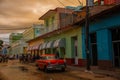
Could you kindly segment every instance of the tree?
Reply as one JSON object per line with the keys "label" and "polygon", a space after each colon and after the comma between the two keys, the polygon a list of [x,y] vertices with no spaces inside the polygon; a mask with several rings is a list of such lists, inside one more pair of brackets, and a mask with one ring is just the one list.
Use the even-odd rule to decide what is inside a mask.
{"label": "tree", "polygon": [[0,40],[0,46],[2,46],[3,42],[3,40]]}

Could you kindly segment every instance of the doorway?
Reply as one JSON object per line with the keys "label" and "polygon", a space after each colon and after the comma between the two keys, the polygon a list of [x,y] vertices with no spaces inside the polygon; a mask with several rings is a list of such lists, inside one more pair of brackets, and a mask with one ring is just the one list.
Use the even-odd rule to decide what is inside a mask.
{"label": "doorway", "polygon": [[119,68],[120,68],[120,28],[115,28],[117,29],[113,29],[111,30],[112,34],[112,38],[113,52],[113,61],[114,67]]}
{"label": "doorway", "polygon": [[91,44],[90,42],[91,46],[91,65],[93,66],[97,66],[98,64],[98,57],[97,53],[98,55],[97,50],[97,40],[95,39],[97,39],[96,35],[96,31],[95,33],[91,33],[90,36],[90,40]]}
{"label": "doorway", "polygon": [[73,51],[72,51],[74,55],[74,64],[77,65],[78,63],[78,41],[77,36],[73,37],[72,36],[72,40],[73,44],[72,42],[73,48],[72,46],[73,50],[72,48]]}

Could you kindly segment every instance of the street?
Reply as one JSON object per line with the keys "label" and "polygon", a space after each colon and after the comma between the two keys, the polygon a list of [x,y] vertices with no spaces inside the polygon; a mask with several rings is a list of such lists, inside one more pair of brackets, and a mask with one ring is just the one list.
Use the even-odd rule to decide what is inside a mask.
{"label": "street", "polygon": [[0,0],[0,80],[120,80],[120,9],[120,0],[23,0],[25,1],[17,0]]}
{"label": "street", "polygon": [[7,63],[0,63],[0,80],[102,80],[100,79],[105,80],[118,80],[114,78],[109,76],[100,75],[96,74],[93,74],[82,72],[77,71],[73,70],[68,70],[68,68],[65,72],[57,71],[52,71],[48,73],[46,73],[42,71],[37,69],[35,65],[32,63],[26,64],[22,64],[18,62],[20,61],[16,60],[9,60],[9,62]]}
{"label": "street", "polygon": [[[28,65],[19,63],[18,61],[9,61],[8,65],[7,63],[1,63],[0,66],[0,70],[3,78],[4,77],[5,79],[6,80],[80,80],[78,77],[70,76],[69,72],[65,71],[67,72],[61,72],[57,71],[48,73],[42,72],[44,71],[37,70],[37,69],[36,67],[29,64]],[[4,79],[0,79],[3,80],[4,80]]]}

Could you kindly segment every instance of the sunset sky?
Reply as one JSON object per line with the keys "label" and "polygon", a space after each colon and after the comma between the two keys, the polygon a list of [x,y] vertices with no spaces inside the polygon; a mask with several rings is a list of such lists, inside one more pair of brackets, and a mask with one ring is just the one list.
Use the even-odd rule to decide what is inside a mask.
{"label": "sunset sky", "polygon": [[[31,26],[32,24],[40,22],[38,19],[38,18],[50,9],[53,9],[57,7],[73,6],[78,6],[79,4],[78,0],[0,0],[0,38],[4,37],[8,37],[8,35],[12,32],[19,32],[23,31],[22,28],[27,28]],[[81,2],[85,2],[85,0],[80,0]],[[19,28],[22,30],[15,30]]]}

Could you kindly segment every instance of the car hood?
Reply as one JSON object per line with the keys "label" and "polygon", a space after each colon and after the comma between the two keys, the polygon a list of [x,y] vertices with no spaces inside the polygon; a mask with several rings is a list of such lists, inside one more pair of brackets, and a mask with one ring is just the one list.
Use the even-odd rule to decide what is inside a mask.
{"label": "car hood", "polygon": [[64,60],[58,59],[54,59],[56,60],[45,60],[45,62],[53,64],[64,64]]}
{"label": "car hood", "polygon": [[43,62],[54,64],[64,64],[66,62],[62,59],[58,59],[48,60],[42,60],[40,59],[35,61],[38,62],[36,63]]}

